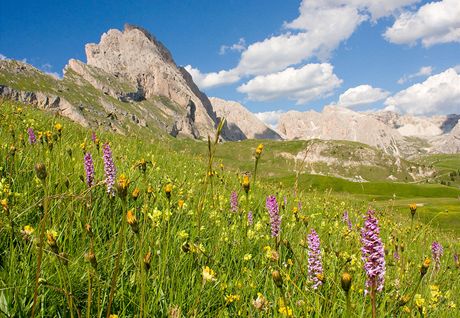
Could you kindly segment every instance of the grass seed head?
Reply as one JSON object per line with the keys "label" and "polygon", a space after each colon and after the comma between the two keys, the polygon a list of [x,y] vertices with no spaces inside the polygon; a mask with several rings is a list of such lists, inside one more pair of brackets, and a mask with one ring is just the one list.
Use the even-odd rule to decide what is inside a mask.
{"label": "grass seed head", "polygon": [[281,289],[283,285],[283,280],[281,275],[279,271],[277,270],[273,271],[272,272],[272,277],[274,282],[277,287]]}
{"label": "grass seed head", "polygon": [[39,179],[43,181],[45,180],[47,176],[47,172],[46,167],[43,163],[38,163],[35,165],[35,169],[36,175]]}

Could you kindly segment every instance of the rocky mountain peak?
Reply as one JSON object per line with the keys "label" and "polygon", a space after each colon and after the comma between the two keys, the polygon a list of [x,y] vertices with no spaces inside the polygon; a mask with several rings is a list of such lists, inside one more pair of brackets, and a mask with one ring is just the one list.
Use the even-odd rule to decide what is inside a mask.
{"label": "rocky mountain peak", "polygon": [[[181,114],[176,114],[177,118],[175,125],[171,129],[170,133],[174,135],[180,134],[196,138],[202,138],[209,134],[213,134],[217,120],[210,103],[206,96],[195,85],[186,71],[176,65],[170,52],[165,46],[146,30],[137,26],[126,24],[124,30],[111,29],[102,35],[99,43],[90,43],[85,46],[87,64],[73,60],[69,62],[67,68],[71,69],[82,76],[96,88],[102,89],[113,97],[122,100],[138,101],[160,97],[166,97],[182,109],[179,113],[187,114],[185,119]],[[98,78],[98,74],[107,74],[126,84],[117,86],[122,90],[114,90],[106,85],[102,87],[101,82]]]}

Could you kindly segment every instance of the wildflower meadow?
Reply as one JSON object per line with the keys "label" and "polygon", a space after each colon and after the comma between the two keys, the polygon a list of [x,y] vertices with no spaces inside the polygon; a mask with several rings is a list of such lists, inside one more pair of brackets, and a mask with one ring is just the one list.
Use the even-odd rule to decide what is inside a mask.
{"label": "wildflower meadow", "polygon": [[390,202],[383,208],[359,197],[344,197],[306,187],[297,178],[291,187],[265,178],[270,173],[264,163],[264,155],[271,150],[262,144],[254,149],[249,171],[228,169],[215,154],[220,144],[220,124],[215,136],[209,136],[204,153],[194,154],[180,150],[169,136],[147,141],[140,135],[120,135],[102,130],[81,127],[63,118],[10,102],[0,104],[0,317],[330,317],[459,317],[460,285],[459,242],[446,232],[419,221],[423,209],[415,202],[402,213],[397,213]]}

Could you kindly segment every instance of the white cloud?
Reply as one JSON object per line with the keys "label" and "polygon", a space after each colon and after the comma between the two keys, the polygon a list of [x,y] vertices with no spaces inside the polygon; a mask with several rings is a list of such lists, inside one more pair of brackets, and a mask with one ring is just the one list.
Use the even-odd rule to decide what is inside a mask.
{"label": "white cloud", "polygon": [[399,92],[393,96],[386,99],[385,104],[388,109],[395,110],[403,113],[407,113],[417,115],[445,114],[452,113],[459,113],[460,109],[460,76],[452,67],[443,72],[431,76],[423,82],[413,85],[406,89]]}
{"label": "white cloud", "polygon": [[254,115],[268,126],[273,129],[276,130],[277,127],[281,116],[284,112],[285,111],[279,110],[275,110],[277,111],[272,111],[255,113]]}
{"label": "white cloud", "polygon": [[188,65],[183,68],[192,76],[194,82],[200,89],[204,89],[221,85],[235,83],[240,79],[239,75],[233,70],[225,71],[227,70],[218,71],[220,72],[203,73],[198,69],[194,68],[190,65]]}
{"label": "white cloud", "polygon": [[349,38],[359,24],[367,18],[359,14],[358,9],[353,7],[343,6],[316,5],[315,2],[304,1],[301,6],[301,13],[299,17],[293,21],[285,24],[285,28],[292,30],[301,30],[297,34],[290,31],[277,36],[273,36],[262,41],[251,44],[242,54],[241,59],[237,67],[238,72],[242,74],[259,75],[263,75],[282,70],[289,66],[298,64],[311,57],[316,56],[323,60],[327,59],[332,51],[343,41]]}
{"label": "white cloud", "polygon": [[334,89],[338,87],[343,82],[333,72],[333,66],[327,62],[320,64],[308,64],[298,69],[292,68],[288,68],[283,71],[266,75],[261,75],[257,76],[246,83],[238,87],[238,91],[246,94],[250,100],[261,101],[272,100],[280,98],[287,98],[291,100],[295,100],[297,104],[304,104],[312,100],[322,97],[330,95]]}
{"label": "white cloud", "polygon": [[8,60],[8,58],[4,55],[0,53],[0,60]]}
{"label": "white cloud", "polygon": [[397,83],[399,84],[403,84],[412,79],[418,77],[423,77],[428,76],[432,74],[433,68],[430,66],[423,66],[425,67],[421,67],[418,72],[409,75],[405,75],[398,80]]}
{"label": "white cloud", "polygon": [[389,96],[389,92],[385,91],[380,88],[375,88],[369,85],[361,85],[354,87],[347,90],[339,97],[338,105],[351,108],[358,106],[371,104],[384,99]]}
{"label": "white cloud", "polygon": [[224,55],[228,50],[233,51],[240,52],[246,49],[246,43],[244,38],[240,38],[238,42],[229,46],[225,45],[220,46],[219,55]]}
{"label": "white cloud", "polygon": [[[241,51],[241,57],[237,66],[233,69],[203,74],[200,70],[189,65],[187,69],[199,87],[203,89],[215,86],[233,83],[244,77],[267,75],[285,70],[289,67],[299,67],[310,59],[315,57],[322,61],[326,61],[338,46],[349,38],[363,21],[370,20],[376,21],[380,18],[393,14],[404,8],[421,0],[388,0],[384,1],[368,0],[302,0],[299,9],[299,16],[293,20],[285,22],[280,34],[270,36],[265,39],[246,46],[244,39],[230,46],[225,45],[221,47],[220,54],[224,54],[230,50]],[[243,89],[247,86],[243,85]],[[273,94],[277,94],[276,90]]]}
{"label": "white cloud", "polygon": [[385,38],[392,43],[401,44],[414,44],[421,40],[421,43],[426,47],[441,43],[456,42],[460,42],[460,0],[444,0],[442,1],[428,3],[422,6],[415,12],[405,12],[399,16],[392,26],[388,28],[384,34]]}
{"label": "white cloud", "polygon": [[345,4],[350,2],[355,4],[361,9],[367,10],[372,16],[372,20],[376,21],[380,18],[394,14],[403,8],[419,2],[422,0],[385,0],[381,1],[371,0],[344,0],[340,2]]}

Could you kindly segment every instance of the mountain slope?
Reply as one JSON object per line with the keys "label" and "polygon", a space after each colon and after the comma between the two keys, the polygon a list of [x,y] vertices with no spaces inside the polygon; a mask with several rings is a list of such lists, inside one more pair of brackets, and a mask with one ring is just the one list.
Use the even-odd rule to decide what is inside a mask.
{"label": "mountain slope", "polygon": [[390,154],[397,156],[409,157],[426,153],[458,153],[460,148],[460,140],[456,131],[460,115],[440,115],[431,117],[402,115],[389,111],[365,112],[356,112],[346,108],[335,106],[326,106],[322,112],[309,111],[305,112],[290,111],[281,115],[277,129],[285,139],[307,139],[341,140],[356,141],[379,148]]}
{"label": "mountain slope", "polygon": [[280,135],[271,129],[261,121],[251,112],[238,102],[225,100],[215,97],[208,97],[217,116],[221,118],[225,117],[229,128],[230,133],[228,134],[229,140],[258,139],[272,139],[279,140],[281,139]]}
{"label": "mountain slope", "polygon": [[217,119],[207,98],[196,86],[187,72],[175,64],[169,51],[149,33],[138,27],[126,25],[124,31],[110,30],[102,36],[100,44],[87,44],[86,49],[88,64],[72,59],[65,68],[63,80],[59,80],[45,74],[31,66],[17,61],[7,60],[0,61],[0,97],[21,101],[44,109],[58,112],[85,126],[96,127],[101,126],[125,134],[134,129],[143,128],[147,134],[164,131],[174,136],[181,136],[204,139],[209,134],[213,134]]}

